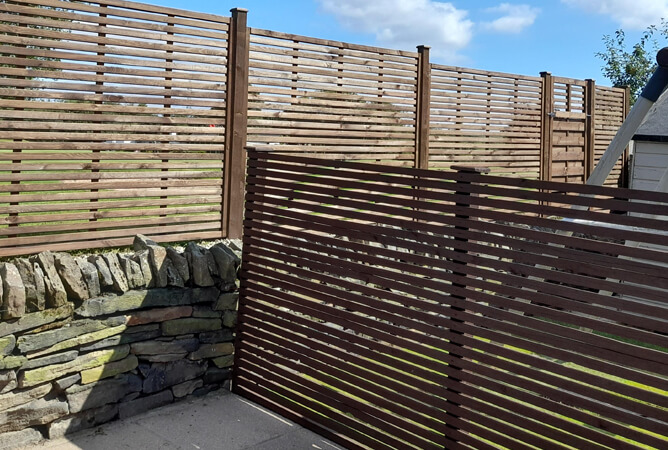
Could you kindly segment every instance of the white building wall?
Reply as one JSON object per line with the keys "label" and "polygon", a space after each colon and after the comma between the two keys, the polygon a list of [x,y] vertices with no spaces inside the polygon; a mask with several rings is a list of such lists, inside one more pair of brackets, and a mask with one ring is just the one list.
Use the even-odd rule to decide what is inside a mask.
{"label": "white building wall", "polygon": [[639,141],[635,143],[635,148],[630,186],[632,189],[649,190],[654,191],[663,175],[668,168],[668,143]]}

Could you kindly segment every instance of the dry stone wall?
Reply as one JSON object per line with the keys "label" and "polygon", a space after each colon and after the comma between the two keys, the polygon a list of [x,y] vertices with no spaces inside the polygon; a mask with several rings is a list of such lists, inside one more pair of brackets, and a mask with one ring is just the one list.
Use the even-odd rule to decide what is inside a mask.
{"label": "dry stone wall", "polygon": [[122,419],[193,395],[198,396],[228,385],[234,353],[233,340],[238,294],[237,272],[240,262],[240,245],[219,243],[207,249],[190,242],[182,252],[170,247],[165,248],[143,236],[136,236],[132,254],[108,253],[86,256],[46,252],[0,264],[0,449],[22,447],[46,438],[53,438],[116,419]]}

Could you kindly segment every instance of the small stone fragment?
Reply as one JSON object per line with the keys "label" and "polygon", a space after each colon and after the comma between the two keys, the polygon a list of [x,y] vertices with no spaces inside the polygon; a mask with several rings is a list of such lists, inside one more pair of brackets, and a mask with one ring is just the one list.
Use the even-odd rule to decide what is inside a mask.
{"label": "small stone fragment", "polygon": [[183,360],[186,356],[188,352],[182,352],[180,353],[169,353],[153,355],[140,355],[139,358],[143,361],[154,363],[164,363]]}
{"label": "small stone fragment", "polygon": [[199,347],[199,349],[189,354],[188,358],[192,360],[196,360],[208,358],[213,358],[226,355],[231,355],[234,351],[234,347],[233,343],[229,342],[222,342],[224,343],[210,344],[204,344]]}
{"label": "small stone fragment", "polygon": [[221,368],[225,368],[230,367],[233,365],[234,361],[234,356],[233,354],[231,355],[226,355],[215,358],[212,361],[216,367]]}
{"label": "small stone fragment", "polygon": [[28,427],[47,424],[61,417],[66,416],[69,412],[68,403],[56,399],[52,400],[46,400],[41,398],[24,405],[17,406],[11,409],[0,412],[0,433],[11,431],[17,431]]}
{"label": "small stone fragment", "polygon": [[217,266],[218,276],[226,283],[234,283],[237,277],[236,272],[238,266],[236,257],[229,251],[227,251],[223,244],[216,244],[209,250],[213,256]]}
{"label": "small stone fragment", "polygon": [[235,269],[239,268],[241,264],[241,260],[240,253],[241,255],[241,250],[236,251],[231,248],[233,243],[232,242],[228,245],[221,242],[214,245],[214,247],[219,248],[228,253],[233,260],[234,261]]}
{"label": "small stone fragment", "polygon": [[179,384],[172,387],[172,392],[175,398],[180,398],[189,395],[197,389],[203,386],[203,382],[202,379],[198,379],[194,380],[190,380]]}
{"label": "small stone fragment", "polygon": [[21,369],[25,370],[51,365],[58,364],[74,360],[78,355],[78,351],[74,350],[72,351],[64,352],[55,354],[40,358],[30,359],[22,365]]}
{"label": "small stone fragment", "polygon": [[50,384],[43,384],[43,385],[35,387],[31,389],[15,392],[11,392],[6,394],[0,395],[0,411],[2,411],[26,404],[45,396],[51,391],[52,387]]}
{"label": "small stone fragment", "polygon": [[56,269],[70,298],[76,302],[80,302],[88,299],[90,296],[87,285],[84,281],[81,270],[75,260],[70,254],[64,253],[54,253],[54,258]]}
{"label": "small stone fragment", "polygon": [[24,356],[19,356],[9,355],[11,356],[0,357],[0,370],[20,368],[28,359]]}
{"label": "small stone fragment", "polygon": [[4,394],[13,390],[17,387],[17,383],[16,372],[13,370],[8,370],[6,371],[0,371],[0,394]]}
{"label": "small stone fragment", "polygon": [[118,361],[107,363],[101,366],[81,371],[81,384],[87,384],[98,381],[102,379],[113,377],[122,373],[130,372],[138,366],[138,358],[134,355],[130,355],[127,357]]}
{"label": "small stone fragment", "polygon": [[202,247],[201,248],[205,256],[207,261],[207,265],[209,269],[209,273],[210,273],[212,277],[219,277],[218,267],[214,257],[210,250],[210,249]]}
{"label": "small stone fragment", "polygon": [[148,394],[160,391],[164,389],[180,383],[200,377],[206,371],[207,365],[207,361],[196,361],[180,360],[175,362],[163,363],[154,363],[146,373],[142,391]]}
{"label": "small stone fragment", "polygon": [[113,288],[114,282],[108,265],[103,257],[99,255],[88,256],[88,262],[95,265],[98,271],[101,290],[108,290],[111,288]]}
{"label": "small stone fragment", "polygon": [[208,385],[197,389],[192,393],[192,396],[197,397],[201,397],[207,395],[211,392],[216,390],[220,388],[220,386],[216,385]]}
{"label": "small stone fragment", "polygon": [[133,241],[133,249],[136,251],[147,250],[150,245],[157,245],[157,243],[146,236],[141,234],[137,234]]}
{"label": "small stone fragment", "polygon": [[194,338],[190,339],[176,339],[172,341],[159,341],[155,340],[151,341],[138,342],[131,344],[131,353],[138,355],[156,355],[174,353],[185,353],[192,352],[199,348],[199,340]]}
{"label": "small stone fragment", "polygon": [[142,387],[142,383],[141,378],[136,375],[130,374],[126,374],[115,378],[107,380],[103,380],[93,385],[74,385],[66,390],[66,396],[67,400],[70,405],[70,412],[75,413],[80,411],[99,407],[106,404],[117,402],[128,394],[141,391]]}
{"label": "small stone fragment", "polygon": [[133,392],[123,397],[119,402],[122,403],[128,402],[136,399],[141,396],[141,392]]}
{"label": "small stone fragment", "polygon": [[184,283],[186,283],[189,281],[190,277],[188,262],[185,256],[182,255],[173,248],[171,247],[167,247],[166,250],[168,258],[171,260],[173,266],[175,267]]}
{"label": "small stone fragment", "polygon": [[227,367],[223,368],[213,367],[209,367],[203,377],[204,384],[220,384],[227,380],[231,378],[231,369]]}
{"label": "small stone fragment", "polygon": [[224,329],[218,330],[213,331],[205,332],[199,334],[199,339],[201,343],[211,343],[228,342],[234,340],[234,334],[233,330],[228,328]]}
{"label": "small stone fragment", "polygon": [[52,365],[24,371],[20,372],[18,379],[20,387],[29,387],[59,378],[63,376],[102,365],[103,364],[119,360],[125,358],[129,353],[129,346],[125,345],[106,350],[102,350],[85,354],[80,356],[74,360],[61,364]]}
{"label": "small stone fragment", "polygon": [[168,259],[166,249],[158,245],[148,245],[149,259],[154,277],[155,287],[165,287],[169,284],[168,273],[168,265],[171,265],[171,260]]}
{"label": "small stone fragment", "polygon": [[2,277],[2,318],[6,320],[22,317],[26,312],[26,294],[24,285],[17,267],[11,263],[2,263],[0,266],[0,277]]}
{"label": "small stone fragment", "polygon": [[84,303],[76,310],[76,314],[81,317],[91,317],[110,314],[120,311],[128,311],[140,308],[151,308],[165,306],[170,306],[189,305],[199,303],[212,303],[220,294],[219,290],[214,287],[208,288],[178,289],[165,289],[155,288],[150,290],[133,290],[116,297],[103,297],[91,299]]}
{"label": "small stone fragment", "polygon": [[72,375],[53,381],[53,389],[60,393],[65,392],[65,390],[79,382],[81,380],[81,376],[79,373]]}
{"label": "small stone fragment", "polygon": [[192,316],[198,318],[222,318],[222,312],[213,310],[210,306],[200,305],[194,307]]}
{"label": "small stone fragment", "polygon": [[80,348],[81,352],[97,350],[119,345],[154,339],[162,335],[159,329],[141,332],[136,332],[130,333],[127,328],[124,333],[113,336],[93,343],[81,346]]}
{"label": "small stone fragment", "polygon": [[164,322],[160,325],[164,335],[169,336],[183,335],[185,334],[211,331],[221,329],[221,319],[203,318],[182,318]]}
{"label": "small stone fragment", "polygon": [[178,270],[174,266],[170,259],[166,259],[165,263],[167,278],[167,286],[178,287],[182,288],[186,285]]}
{"label": "small stone fragment", "polygon": [[75,259],[76,263],[80,270],[88,291],[90,298],[98,297],[101,293],[100,276],[97,267],[86,259],[81,257]]}
{"label": "small stone fragment", "polygon": [[205,287],[214,285],[214,281],[211,275],[207,254],[208,252],[205,253],[205,249],[193,242],[189,242],[186,247],[185,256],[188,262],[193,283],[197,286],[201,286]]}
{"label": "small stone fragment", "polygon": [[121,294],[127,292],[129,289],[128,281],[123,270],[122,269],[119,262],[118,255],[114,253],[106,253],[102,256],[107,265],[109,268],[113,282],[112,290],[116,292]]}
{"label": "small stone fragment", "polygon": [[102,320],[97,320],[85,319],[73,321],[66,325],[59,328],[35,334],[29,334],[20,336],[17,342],[20,350],[24,353],[32,352],[55,345],[61,342],[86,334],[125,324],[126,320],[125,316],[118,316]]}
{"label": "small stone fragment", "polygon": [[228,292],[226,293],[221,293],[213,309],[221,311],[224,310],[236,310],[238,305],[239,293],[237,292]]}
{"label": "small stone fragment", "polygon": [[223,326],[230,328],[234,328],[236,326],[237,322],[237,315],[238,317],[237,311],[226,310],[224,313],[223,318]]}
{"label": "small stone fragment", "polygon": [[149,260],[149,253],[148,249],[144,250],[138,251],[132,256],[133,261],[135,261],[139,265],[141,269],[145,287],[150,288],[155,287],[155,282]]}
{"label": "small stone fragment", "polygon": [[119,418],[122,420],[167,404],[172,403],[174,398],[171,390],[166,390],[156,394],[136,399],[128,402],[122,403],[119,406]]}
{"label": "small stone fragment", "polygon": [[15,347],[16,343],[16,339],[14,335],[10,335],[5,337],[0,338],[0,357],[6,356],[11,354]]}
{"label": "small stone fragment", "polygon": [[103,406],[99,408],[86,410],[85,412],[57,420],[49,424],[48,429],[48,433],[49,439],[56,439],[72,433],[103,424],[112,420],[118,415],[118,405],[113,404]]}
{"label": "small stone fragment", "polygon": [[57,272],[55,265],[55,259],[54,254],[49,251],[44,251],[30,258],[30,261],[39,265],[44,274],[46,297],[46,306],[50,308],[56,308],[62,306],[67,303],[67,293],[63,284]]}
{"label": "small stone fragment", "polygon": [[129,315],[127,324],[130,326],[138,325],[155,322],[161,322],[178,318],[191,316],[194,307],[190,306],[177,306],[175,307],[168,307],[134,312]]}
{"label": "small stone fragment", "polygon": [[0,336],[4,336],[15,333],[42,326],[56,321],[57,320],[67,318],[72,314],[73,306],[69,303],[68,303],[56,309],[50,309],[27,314],[16,321],[10,322],[0,322]]}
{"label": "small stone fragment", "polygon": [[33,428],[27,428],[17,431],[4,433],[0,434],[0,450],[11,450],[19,448],[28,447],[36,444],[43,439],[41,432]]}
{"label": "small stone fragment", "polygon": [[125,274],[127,279],[129,288],[131,289],[140,288],[145,286],[145,282],[141,268],[141,267],[138,263],[131,259],[131,257],[126,255],[118,255],[118,259],[121,267]]}
{"label": "small stone fragment", "polygon": [[30,312],[39,311],[43,311],[46,307],[46,293],[45,274],[37,262],[32,263],[35,283],[35,289],[37,298],[34,307],[36,309],[31,309]]}
{"label": "small stone fragment", "polygon": [[65,340],[43,350],[30,354],[29,357],[34,357],[56,352],[67,349],[102,340],[111,336],[117,335],[125,331],[127,325],[124,324],[112,327],[105,327],[104,329],[90,333],[83,334],[70,339]]}
{"label": "small stone fragment", "polygon": [[[41,280],[37,281],[33,266],[27,258],[19,258],[13,261],[25,287],[26,305],[26,310],[32,312],[44,309],[45,300],[45,296],[43,275],[41,275]],[[38,283],[41,283],[41,292],[38,292]]]}
{"label": "small stone fragment", "polygon": [[160,332],[160,324],[156,323],[149,323],[149,324],[134,326],[128,328],[125,334],[138,334],[151,333],[156,331]]}

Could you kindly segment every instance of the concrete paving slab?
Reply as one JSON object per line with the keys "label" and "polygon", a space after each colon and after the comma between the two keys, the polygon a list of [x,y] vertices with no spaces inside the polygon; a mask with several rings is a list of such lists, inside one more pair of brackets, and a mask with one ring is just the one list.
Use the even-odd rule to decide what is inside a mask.
{"label": "concrete paving slab", "polygon": [[76,449],[93,450],[140,449],[237,450],[307,450],[342,450],[342,447],[272,412],[228,391],[217,391],[200,398],[189,399],[123,420],[110,423],[54,440],[44,442],[24,449],[72,450]]}

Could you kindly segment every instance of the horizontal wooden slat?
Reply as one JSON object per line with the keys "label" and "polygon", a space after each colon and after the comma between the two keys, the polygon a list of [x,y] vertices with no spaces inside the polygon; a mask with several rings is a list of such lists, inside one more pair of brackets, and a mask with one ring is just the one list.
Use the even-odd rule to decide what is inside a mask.
{"label": "horizontal wooden slat", "polygon": [[[88,12],[97,15],[112,15],[112,16],[133,18],[149,22],[166,22],[169,17],[169,22],[189,27],[197,27],[227,30],[230,18],[206,13],[200,13],[179,9],[121,0],[106,0],[93,3],[84,3],[78,4],[76,10]],[[63,2],[58,0],[12,0],[13,3],[29,4],[55,8],[62,8]]]}

